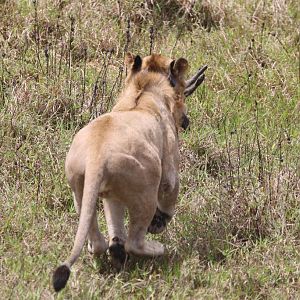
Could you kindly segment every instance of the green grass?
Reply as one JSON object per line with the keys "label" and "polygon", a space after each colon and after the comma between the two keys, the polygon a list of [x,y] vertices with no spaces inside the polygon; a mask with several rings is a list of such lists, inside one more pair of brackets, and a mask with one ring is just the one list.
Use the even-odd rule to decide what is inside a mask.
{"label": "green grass", "polygon": [[[200,1],[189,11],[188,6],[189,1],[171,0],[168,5],[163,1],[156,1],[152,11],[150,1],[142,1],[145,5],[130,0],[122,2],[118,9],[117,1],[36,1],[9,1],[0,1],[0,83],[0,283],[0,299],[128,299],[266,299],[300,299],[300,165],[299,12],[298,1],[222,1]],[[187,99],[191,124],[190,131],[181,134],[181,190],[175,217],[165,232],[156,238],[167,246],[167,255],[154,260],[132,257],[123,272],[115,273],[106,257],[94,261],[85,248],[73,269],[66,289],[56,295],[52,289],[51,278],[54,268],[65,259],[72,246],[78,221],[70,191],[64,176],[64,159],[74,134],[96,116],[110,109],[122,87],[124,77],[123,56],[126,50],[148,56],[150,45],[150,28],[154,25],[153,51],[168,56],[188,58],[191,75],[200,65],[209,64],[205,82],[192,97]],[[107,232],[100,204],[99,221],[102,232]]]}

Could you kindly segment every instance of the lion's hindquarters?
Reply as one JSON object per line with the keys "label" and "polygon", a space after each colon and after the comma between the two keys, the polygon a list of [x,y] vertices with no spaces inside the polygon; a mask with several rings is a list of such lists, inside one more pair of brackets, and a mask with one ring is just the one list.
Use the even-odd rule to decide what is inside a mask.
{"label": "lion's hindquarters", "polygon": [[113,193],[116,197],[118,199],[127,206],[129,206],[131,202],[131,195],[138,195],[143,192],[149,185],[158,190],[161,177],[161,163],[158,154],[153,151],[148,150],[144,148],[138,155],[133,155],[125,153],[119,153],[111,154],[110,158],[107,160],[106,167],[108,180],[107,181],[107,185],[110,191],[109,193]]}

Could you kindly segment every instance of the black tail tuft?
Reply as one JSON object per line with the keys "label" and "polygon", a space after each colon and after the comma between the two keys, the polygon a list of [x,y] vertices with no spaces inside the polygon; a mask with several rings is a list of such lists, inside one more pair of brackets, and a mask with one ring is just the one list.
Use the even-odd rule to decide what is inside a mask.
{"label": "black tail tuft", "polygon": [[55,271],[53,275],[53,286],[55,291],[57,292],[64,288],[65,287],[70,275],[70,269],[69,267],[65,265],[60,265]]}

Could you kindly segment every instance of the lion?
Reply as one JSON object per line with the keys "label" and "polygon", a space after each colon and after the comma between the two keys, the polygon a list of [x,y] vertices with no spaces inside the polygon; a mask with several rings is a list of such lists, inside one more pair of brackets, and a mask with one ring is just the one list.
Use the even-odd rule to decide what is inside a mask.
{"label": "lion", "polygon": [[[56,292],[64,288],[70,275],[70,269],[79,256],[88,237],[88,251],[98,256],[108,249],[114,261],[120,264],[125,262],[127,254],[155,257],[164,254],[164,246],[159,242],[145,239],[147,232],[154,233],[162,232],[175,213],[175,206],[179,190],[179,157],[178,134],[180,127],[186,129],[189,125],[184,98],[192,93],[203,80],[205,68],[200,70],[193,78],[186,82],[184,78],[188,68],[188,61],[183,58],[173,60],[161,55],[153,54],[142,59],[139,55],[128,53],[125,59],[128,74],[125,81],[125,88],[111,112],[101,115],[79,131],[74,138],[66,158],[65,167],[66,176],[73,193],[76,211],[80,215],[78,228],[71,253],[65,262],[56,269],[53,275],[53,285]],[[103,199],[104,212],[108,229],[109,240],[108,244],[100,230],[97,222],[96,203],[99,197]],[[129,211],[129,228],[127,234],[124,225],[125,208]]]}

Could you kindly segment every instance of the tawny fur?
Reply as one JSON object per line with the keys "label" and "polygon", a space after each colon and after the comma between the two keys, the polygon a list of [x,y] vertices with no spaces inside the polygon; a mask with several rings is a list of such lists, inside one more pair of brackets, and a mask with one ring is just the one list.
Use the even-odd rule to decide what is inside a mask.
{"label": "tawny fur", "polygon": [[[128,57],[126,61],[129,72],[126,82],[126,86],[112,112],[100,116],[78,132],[75,136],[66,159],[65,169],[68,181],[73,191],[76,210],[80,215],[79,224],[71,254],[63,265],[69,269],[79,256],[87,237],[89,241],[89,250],[96,255],[103,253],[116,237],[118,241],[124,244],[126,252],[138,255],[155,256],[164,254],[164,246],[156,241],[146,241],[145,235],[157,208],[168,216],[173,216],[179,188],[179,181],[178,172],[179,166],[178,129],[182,113],[186,110],[182,100],[184,87],[183,75],[187,66],[178,64],[177,69],[175,62],[176,79],[178,84],[175,88],[171,87],[167,77],[169,65],[171,60],[159,55],[153,55],[144,59],[138,72],[133,69],[134,56]],[[108,227],[109,245],[105,240],[104,236],[100,233],[97,222],[96,203],[99,196],[103,198],[105,215]],[[54,274],[54,286],[57,291],[63,288],[66,283],[60,284],[58,272]],[[127,235],[124,226],[124,211],[126,207],[129,212],[129,229]],[[59,283],[55,287],[55,280]]]}

